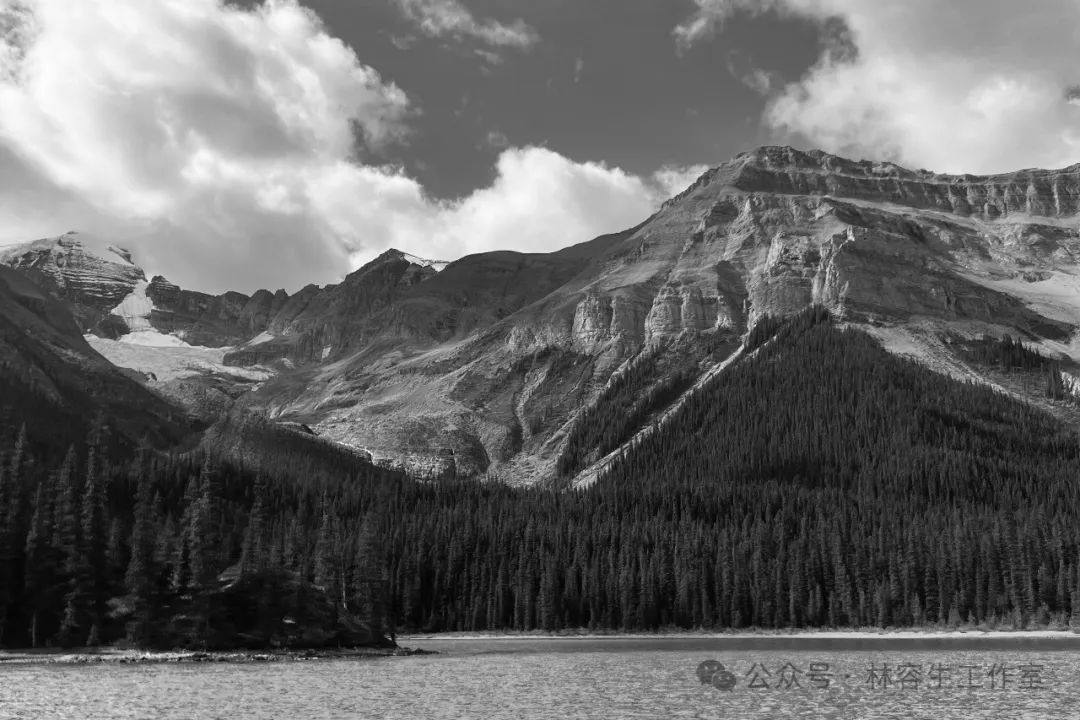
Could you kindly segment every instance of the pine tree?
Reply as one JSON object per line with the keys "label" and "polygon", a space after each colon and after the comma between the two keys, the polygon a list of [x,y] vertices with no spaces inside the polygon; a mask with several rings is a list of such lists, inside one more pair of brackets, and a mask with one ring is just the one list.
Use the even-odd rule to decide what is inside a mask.
{"label": "pine tree", "polygon": [[266,533],[267,516],[264,497],[266,490],[264,478],[260,475],[256,482],[253,493],[254,497],[252,508],[250,512],[242,546],[241,563],[241,573],[261,572],[266,569],[270,561],[266,546],[267,542]]}
{"label": "pine tree", "polygon": [[54,528],[54,514],[53,499],[58,483],[56,476],[51,474],[47,483],[39,484],[33,505],[33,513],[25,546],[26,563],[25,594],[31,614],[29,631],[31,647],[39,647],[43,638],[42,628],[44,624],[42,616],[55,604],[53,597],[59,568],[57,547],[53,544]]}
{"label": "pine tree", "polygon": [[379,637],[388,631],[392,634],[393,628],[385,597],[386,577],[383,571],[383,551],[378,541],[375,516],[369,513],[361,523],[354,568],[354,597],[351,607],[361,619],[368,623],[373,637]]}
{"label": "pine tree", "polygon": [[79,615],[76,590],[80,581],[82,550],[82,527],[81,523],[82,507],[81,483],[77,472],[75,448],[70,446],[59,471],[58,484],[61,497],[54,529],[55,534],[54,545],[63,555],[63,563],[61,584],[64,601],[61,621],[58,632],[58,640],[65,648],[76,644],[75,635],[83,620]]}
{"label": "pine tree", "polygon": [[324,493],[320,501],[318,534],[312,561],[313,577],[313,583],[332,597],[336,597],[337,580],[339,573],[339,559],[337,555],[337,540],[334,520],[331,516],[326,493]]}
{"label": "pine tree", "polygon": [[108,596],[107,547],[108,542],[107,495],[107,479],[102,449],[99,444],[93,443],[89,446],[82,509],[81,534],[82,544],[80,565],[74,599],[78,608],[79,602],[86,604],[78,609],[86,611],[87,626],[91,635],[98,633],[105,618],[106,602]]}
{"label": "pine tree", "polygon": [[23,465],[25,460],[26,440],[26,428],[23,424],[4,468],[3,455],[0,455],[0,644],[3,644],[13,603],[16,598],[14,588],[20,583],[17,570],[23,534],[22,528]]}
{"label": "pine tree", "polygon": [[150,468],[145,467],[145,453],[141,453],[134,473],[137,486],[134,510],[134,520],[130,543],[130,558],[125,576],[125,586],[132,599],[134,610],[134,618],[128,629],[128,639],[138,644],[146,644],[152,640],[156,599],[156,581],[159,574],[155,552],[156,521],[154,500],[155,496]]}
{"label": "pine tree", "polygon": [[13,487],[14,483],[8,472],[4,454],[0,453],[0,645],[2,645],[7,624],[9,606],[13,599],[13,576],[14,550],[12,546],[13,536],[13,529],[9,523],[10,509],[14,492]]}

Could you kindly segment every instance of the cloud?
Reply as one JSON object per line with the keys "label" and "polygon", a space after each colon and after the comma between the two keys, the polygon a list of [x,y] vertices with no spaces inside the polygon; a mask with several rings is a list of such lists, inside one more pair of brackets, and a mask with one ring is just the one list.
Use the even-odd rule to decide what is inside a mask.
{"label": "cloud", "polygon": [[768,96],[783,85],[783,78],[777,73],[768,71],[754,65],[751,59],[746,57],[738,51],[733,51],[728,55],[727,68],[730,74],[742,84],[761,96]]}
{"label": "cloud", "polygon": [[108,3],[72,3],[67,0],[28,0],[18,5],[0,4],[0,244],[82,230],[130,247],[148,272],[161,272],[185,287],[213,291],[286,287],[337,281],[358,263],[391,247],[445,259],[496,248],[548,251],[638,223],[658,206],[675,176],[640,177],[598,163],[578,163],[544,148],[501,148],[492,184],[456,201],[437,201],[400,168],[375,163],[378,151],[407,140],[412,106],[406,94],[360,61],[355,51],[329,35],[317,17],[291,0],[273,0],[248,11],[213,0],[112,0]]}
{"label": "cloud", "polygon": [[487,133],[484,143],[482,147],[492,148],[498,150],[502,150],[510,146],[510,142],[507,136],[503,132],[496,130],[492,130]]}
{"label": "cloud", "polygon": [[503,57],[498,53],[480,48],[476,48],[474,52],[476,56],[481,58],[488,66],[500,65],[503,61]]}
{"label": "cloud", "polygon": [[398,50],[405,51],[409,50],[414,46],[418,39],[415,35],[407,34],[404,35],[388,34],[390,41]]}
{"label": "cloud", "polygon": [[680,54],[689,50],[697,43],[711,39],[723,26],[728,19],[739,12],[758,14],[776,9],[782,5],[783,0],[693,0],[696,10],[687,20],[677,26],[672,33],[675,39],[677,48]]}
{"label": "cloud", "polygon": [[697,12],[675,30],[676,42],[684,49],[713,35],[734,12],[757,13],[767,9],[817,22],[822,31],[822,49],[818,61],[800,80],[775,90],[762,117],[776,138],[851,156],[891,160],[909,166],[959,173],[1003,172],[1025,167],[1059,167],[1080,161],[1080,106],[1075,89],[1080,78],[1074,59],[1080,54],[1080,6],[1073,0],[1044,0],[1037,10],[1001,0],[958,0],[945,4],[932,0],[907,0],[902,3],[866,2],[862,0],[768,0],[762,4],[738,0],[696,0]]}
{"label": "cloud", "polygon": [[547,252],[640,223],[666,199],[687,187],[705,168],[665,168],[645,178],[597,162],[578,163],[544,147],[508,148],[501,153],[496,164],[497,177],[492,184],[458,200],[438,202],[426,198],[420,185],[400,174],[392,186],[387,185],[377,214],[356,199],[363,196],[365,178],[347,170],[318,191],[325,215],[339,219],[344,230],[378,218],[374,234],[383,240],[378,246],[365,247],[354,254],[354,264],[361,264],[388,247],[404,248],[418,255],[438,259],[452,259],[462,255],[495,250],[515,250],[523,252]]}
{"label": "cloud", "polygon": [[458,0],[394,0],[407,18],[414,23],[420,31],[431,37],[473,38],[493,47],[527,49],[536,43],[539,37],[535,30],[519,18],[508,24],[491,19],[477,20],[469,10]]}
{"label": "cloud", "polygon": [[660,198],[665,199],[671,198],[685,190],[703,174],[709,169],[709,165],[673,166],[668,165],[653,173],[651,180]]}
{"label": "cloud", "polygon": [[210,0],[112,0],[108,3],[71,3],[64,0],[32,0],[0,8],[0,162],[3,168],[0,190],[6,195],[28,185],[38,189],[16,211],[4,202],[3,239],[19,231],[53,235],[59,229],[46,227],[54,205],[63,207],[64,229],[101,229],[143,247],[148,257],[172,267],[193,284],[219,287],[244,266],[274,282],[287,282],[292,271],[324,276],[348,255],[308,212],[294,175],[308,174],[354,152],[357,141],[369,151],[402,138],[409,103],[403,92],[360,63],[352,49],[328,35],[315,15],[289,0],[273,0],[248,12]]}

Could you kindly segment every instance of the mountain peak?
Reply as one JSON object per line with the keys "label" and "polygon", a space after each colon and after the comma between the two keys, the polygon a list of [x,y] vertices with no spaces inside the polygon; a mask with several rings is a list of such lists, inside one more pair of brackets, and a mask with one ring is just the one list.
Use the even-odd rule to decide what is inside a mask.
{"label": "mountain peak", "polygon": [[382,253],[364,266],[365,267],[389,261],[393,261],[404,260],[414,265],[422,267],[430,267],[437,272],[445,268],[450,262],[445,261],[425,259],[399,250],[395,248],[390,248]]}
{"label": "mountain peak", "polygon": [[747,168],[775,171],[780,170],[842,174],[869,175],[875,177],[897,177],[914,178],[922,176],[931,178],[937,174],[927,170],[913,171],[890,161],[854,160],[830,153],[820,149],[801,150],[791,146],[763,145],[737,155],[725,165],[740,169]]}
{"label": "mountain peak", "polygon": [[663,209],[668,210],[688,199],[692,204],[726,193],[785,196],[802,195],[898,205],[991,221],[1012,215],[1022,217],[1072,218],[1080,214],[1080,164],[1058,169],[1024,169],[992,175],[948,174],[925,169],[913,170],[889,161],[849,159],[820,150],[801,150],[788,146],[766,146],[744,152],[706,172],[686,190],[664,203]]}
{"label": "mountain peak", "polygon": [[96,327],[109,319],[109,314],[146,282],[144,271],[134,263],[130,252],[94,235],[70,231],[60,236],[41,239],[17,245],[0,248],[0,263],[22,272],[55,296],[70,302],[75,316],[84,330]]}
{"label": "mountain peak", "polygon": [[118,264],[136,267],[130,251],[94,234],[89,234],[73,230],[56,237],[44,238],[0,248],[0,263],[13,264],[18,258],[35,254],[50,253],[55,256],[74,254],[95,258],[105,263]]}

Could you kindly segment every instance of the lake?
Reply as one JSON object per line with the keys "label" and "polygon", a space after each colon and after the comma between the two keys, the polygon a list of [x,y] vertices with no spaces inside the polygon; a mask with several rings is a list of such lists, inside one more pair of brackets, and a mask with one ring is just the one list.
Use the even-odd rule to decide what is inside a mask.
{"label": "lake", "polygon": [[[862,718],[1033,720],[1080,717],[1080,648],[1077,643],[1034,639],[1013,640],[814,640],[783,638],[658,638],[411,638],[401,644],[439,651],[438,655],[359,660],[318,660],[262,664],[0,665],[0,718],[186,719],[457,718],[650,718]],[[699,678],[699,666],[709,659],[725,666],[717,675],[713,664]]]}

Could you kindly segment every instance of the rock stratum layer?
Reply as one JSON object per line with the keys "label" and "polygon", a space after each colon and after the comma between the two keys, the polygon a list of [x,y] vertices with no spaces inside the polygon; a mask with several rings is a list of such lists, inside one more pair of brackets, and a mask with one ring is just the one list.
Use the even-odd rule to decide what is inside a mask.
{"label": "rock stratum layer", "polygon": [[[271,382],[253,398],[275,415],[300,417],[326,436],[382,454],[397,452],[403,457],[453,448],[457,472],[529,483],[558,476],[558,461],[585,408],[604,400],[606,392],[646,354],[661,368],[642,393],[680,372],[699,378],[723,362],[745,332],[765,315],[787,316],[815,303],[826,306],[842,321],[868,330],[893,351],[915,356],[941,372],[995,383],[949,350],[946,338],[1012,334],[1069,363],[1080,358],[1073,340],[1080,317],[1080,278],[1077,274],[1080,167],[1054,171],[1028,170],[993,177],[949,176],[780,147],[763,147],[713,169],[637,228],[547,255],[480,254],[452,263],[440,277],[414,286],[386,311],[405,314],[417,303],[429,310],[422,317],[447,319],[407,331],[383,318],[357,351]],[[454,306],[449,300],[467,293],[468,301]]]}
{"label": "rock stratum layer", "polygon": [[61,237],[40,240],[10,248],[0,248],[0,263],[22,272],[55,296],[68,304],[77,320],[85,329],[94,328],[108,335],[115,335],[119,331],[107,321],[110,312],[132,293],[138,283],[145,280],[143,270],[135,265],[128,251],[94,237],[70,231]]}
{"label": "rock stratum layer", "polygon": [[[205,345],[230,346],[225,362],[240,366],[278,364],[278,375],[241,397],[240,404],[276,419],[304,423],[323,437],[366,451],[377,460],[429,477],[489,476],[513,482],[537,482],[566,475],[565,450],[580,435],[583,410],[610,399],[632,379],[641,398],[664,397],[656,406],[636,407],[622,443],[660,418],[680,392],[693,392],[694,382],[728,362],[749,329],[766,316],[787,316],[815,303],[825,306],[842,322],[866,329],[892,351],[917,357],[940,372],[996,384],[998,380],[961,359],[949,346],[953,339],[1011,334],[1069,365],[1080,359],[1075,333],[1080,320],[1080,165],[1060,170],[1026,170],[998,176],[950,176],[781,147],[762,147],[712,169],[638,227],[548,254],[488,253],[464,257],[441,270],[392,250],[335,285],[279,293],[201,295],[152,278],[147,288],[153,327]],[[589,458],[597,461],[609,448],[597,446]]]}

